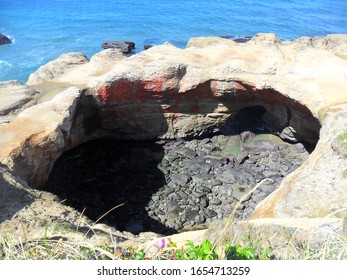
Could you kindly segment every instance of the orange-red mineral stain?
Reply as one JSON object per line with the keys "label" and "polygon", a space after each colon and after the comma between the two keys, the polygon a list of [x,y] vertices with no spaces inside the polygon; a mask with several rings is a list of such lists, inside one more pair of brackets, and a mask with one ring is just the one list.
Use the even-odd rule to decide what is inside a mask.
{"label": "orange-red mineral stain", "polygon": [[150,92],[156,92],[156,93],[164,91],[163,90],[163,85],[164,81],[163,78],[159,77],[151,80],[146,80],[142,82],[144,90]]}
{"label": "orange-red mineral stain", "polygon": [[137,88],[137,97],[139,102],[141,103],[145,103],[149,101],[151,99],[161,99],[162,97],[163,92],[164,88],[163,86],[164,82],[163,78],[158,77],[160,78],[155,78],[151,80],[146,80],[141,82]]}
{"label": "orange-red mineral stain", "polygon": [[212,91],[214,96],[218,96],[218,82],[217,80],[213,80],[211,83],[211,85]]}
{"label": "orange-red mineral stain", "polygon": [[109,89],[110,86],[106,85],[108,86],[100,86],[99,90],[98,91],[97,95],[101,100],[105,102],[107,101],[107,97]]}
{"label": "orange-red mineral stain", "polygon": [[133,101],[139,103],[145,103],[152,99],[161,99],[164,92],[164,78],[153,78],[155,79],[137,82],[133,82],[126,80],[119,80],[112,83],[112,84],[100,86],[97,94],[100,99],[105,102],[122,102]]}
{"label": "orange-red mineral stain", "polygon": [[134,85],[130,82],[126,80],[119,80],[109,85],[101,86],[100,87],[98,91],[98,95],[102,101],[107,102],[125,102],[134,99]]}
{"label": "orange-red mineral stain", "polygon": [[177,113],[167,113],[164,115],[166,118],[173,119],[177,119],[181,117],[181,114]]}
{"label": "orange-red mineral stain", "polygon": [[239,82],[235,82],[235,85],[234,86],[236,90],[244,91],[248,90],[246,88],[243,84]]}

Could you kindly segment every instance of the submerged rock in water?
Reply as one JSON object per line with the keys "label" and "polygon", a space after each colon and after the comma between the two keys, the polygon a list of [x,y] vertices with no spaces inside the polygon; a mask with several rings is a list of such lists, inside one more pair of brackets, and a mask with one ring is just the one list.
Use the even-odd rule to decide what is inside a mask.
{"label": "submerged rock in water", "polygon": [[4,35],[5,34],[0,33],[0,45],[12,44],[10,43],[12,43],[11,39]]}

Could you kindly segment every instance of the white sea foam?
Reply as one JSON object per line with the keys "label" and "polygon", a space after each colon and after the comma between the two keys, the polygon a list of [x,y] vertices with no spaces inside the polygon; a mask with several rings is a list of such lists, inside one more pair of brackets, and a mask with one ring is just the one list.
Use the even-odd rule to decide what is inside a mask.
{"label": "white sea foam", "polygon": [[13,64],[9,62],[4,60],[0,60],[0,67],[5,67],[9,68],[13,67]]}
{"label": "white sea foam", "polygon": [[15,37],[10,35],[6,35],[12,42],[12,44],[15,44],[16,40],[16,38]]}

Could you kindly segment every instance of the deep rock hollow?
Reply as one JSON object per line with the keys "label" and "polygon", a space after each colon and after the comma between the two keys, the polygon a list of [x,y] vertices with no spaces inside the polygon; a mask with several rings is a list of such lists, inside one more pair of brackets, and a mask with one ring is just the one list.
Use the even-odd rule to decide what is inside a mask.
{"label": "deep rock hollow", "polygon": [[137,234],[144,231],[151,231],[163,234],[169,234],[187,228],[197,227],[228,216],[242,196],[249,192],[254,185],[265,178],[270,178],[274,182],[262,186],[248,197],[236,213],[236,219],[248,219],[258,203],[264,199],[279,186],[283,178],[302,164],[309,154],[302,143],[291,144],[274,135],[266,133],[266,129],[263,125],[261,119],[265,112],[259,107],[249,107],[237,114],[234,120],[228,122],[223,128],[224,133],[200,139],[186,140],[182,139],[149,141],[118,141],[107,139],[102,139],[88,142],[64,153],[55,163],[44,189],[59,196],[64,203],[87,215],[91,220],[105,223],[119,230]]}
{"label": "deep rock hollow", "polygon": [[[259,34],[242,44],[215,37],[191,39],[185,49],[178,49],[168,43],[155,47],[128,58],[115,49],[104,50],[89,59],[82,53],[65,54],[43,66],[31,75],[26,85],[10,81],[1,86],[0,147],[0,220],[7,223],[2,231],[24,234],[18,225],[25,224],[33,237],[48,224],[66,222],[79,226],[82,211],[95,221],[102,221],[119,229],[135,232],[148,230],[169,232],[200,225],[227,215],[239,197],[263,178],[271,178],[275,183],[262,186],[247,199],[236,214],[237,219],[265,220],[270,223],[284,219],[298,219],[305,225],[305,218],[346,218],[346,92],[346,35],[332,35],[316,38],[301,38],[291,41],[282,41],[274,34]],[[139,159],[129,151],[127,155],[119,154],[120,150],[133,150],[136,142],[139,155],[151,153]],[[146,192],[134,186],[143,181],[148,182],[149,177],[154,179]],[[116,174],[120,179],[120,184],[114,189]],[[59,197],[43,191],[52,189]],[[77,211],[65,205],[72,202]],[[116,165],[122,158],[126,158],[121,166]],[[113,165],[126,168],[120,172]],[[104,167],[95,175],[98,166]],[[49,174],[57,179],[48,180]],[[134,198],[144,198],[133,203]],[[142,162],[143,158],[152,160]],[[105,225],[95,223],[96,227]]]}

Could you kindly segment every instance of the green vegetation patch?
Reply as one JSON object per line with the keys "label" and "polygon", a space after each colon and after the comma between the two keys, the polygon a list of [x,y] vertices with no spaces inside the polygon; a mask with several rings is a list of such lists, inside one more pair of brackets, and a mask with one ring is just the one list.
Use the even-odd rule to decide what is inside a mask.
{"label": "green vegetation patch", "polygon": [[226,156],[236,156],[240,153],[241,149],[241,145],[230,146],[226,145],[225,147],[224,145],[222,152],[221,150],[221,155]]}
{"label": "green vegetation patch", "polygon": [[239,135],[231,136],[230,137],[228,141],[223,144],[221,153],[219,153],[223,156],[237,156],[243,148],[246,148],[251,144],[256,141],[268,141],[275,144],[280,145],[287,145],[282,139],[274,135],[270,134],[257,134],[252,137],[248,138],[245,142],[241,142],[240,137]]}
{"label": "green vegetation patch", "polygon": [[342,145],[346,147],[347,147],[347,129],[344,133],[340,134],[337,138]]}
{"label": "green vegetation patch", "polygon": [[275,135],[271,134],[258,134],[251,138],[250,142],[257,140],[271,141],[272,142],[278,145],[280,145],[287,144],[281,138]]}

